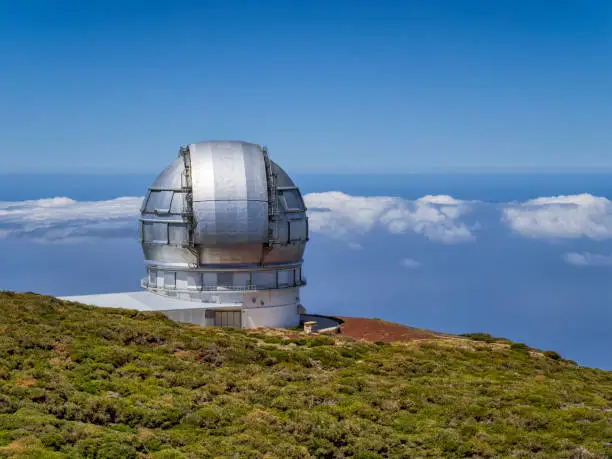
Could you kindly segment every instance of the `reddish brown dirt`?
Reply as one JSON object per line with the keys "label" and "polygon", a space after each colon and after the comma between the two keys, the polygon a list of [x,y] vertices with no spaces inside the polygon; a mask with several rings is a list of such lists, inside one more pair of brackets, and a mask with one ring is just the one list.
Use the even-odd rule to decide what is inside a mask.
{"label": "reddish brown dirt", "polygon": [[441,335],[429,331],[418,329],[411,327],[378,319],[341,317],[344,321],[341,333],[342,335],[358,339],[363,339],[371,341],[381,341],[385,342],[404,341],[433,338]]}

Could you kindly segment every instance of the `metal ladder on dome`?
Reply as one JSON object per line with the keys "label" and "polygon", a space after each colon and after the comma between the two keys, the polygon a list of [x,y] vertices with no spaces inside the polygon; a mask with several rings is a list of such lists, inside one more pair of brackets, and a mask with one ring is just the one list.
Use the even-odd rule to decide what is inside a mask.
{"label": "metal ladder on dome", "polygon": [[282,245],[275,237],[274,232],[274,227],[279,219],[280,213],[278,205],[277,192],[277,180],[276,173],[273,171],[270,160],[267,147],[263,145],[262,149],[266,171],[268,194],[268,212],[269,216],[268,243],[268,247],[276,247]]}
{"label": "metal ladder on dome", "polygon": [[[183,206],[182,217],[187,222],[188,238],[188,243],[187,248],[194,256],[197,261],[199,258],[199,252],[195,246],[194,233],[195,227],[193,209],[193,195],[191,169],[191,163],[189,146],[184,146],[179,149],[179,154],[183,159],[184,166],[183,179],[181,185],[182,192],[185,200],[185,205]],[[198,262],[195,263],[191,263],[189,264],[191,268],[198,268]]]}

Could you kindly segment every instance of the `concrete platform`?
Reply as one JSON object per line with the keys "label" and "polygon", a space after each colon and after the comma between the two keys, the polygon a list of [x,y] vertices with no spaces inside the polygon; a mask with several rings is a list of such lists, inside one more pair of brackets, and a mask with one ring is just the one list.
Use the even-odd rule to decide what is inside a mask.
{"label": "concrete platform", "polygon": [[216,309],[223,308],[232,308],[241,307],[241,304],[222,304],[200,303],[191,301],[181,300],[156,294],[146,291],[139,291],[135,292],[130,292],[60,297],[59,298],[64,300],[78,302],[84,304],[103,307],[112,307],[124,309],[132,309],[142,311],[162,311],[175,310],[212,308]]}

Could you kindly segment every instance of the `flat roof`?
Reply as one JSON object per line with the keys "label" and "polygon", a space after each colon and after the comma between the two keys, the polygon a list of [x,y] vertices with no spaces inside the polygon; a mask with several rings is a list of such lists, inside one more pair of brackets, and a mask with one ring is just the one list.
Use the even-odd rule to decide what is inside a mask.
{"label": "flat roof", "polygon": [[156,294],[146,291],[139,291],[135,292],[130,292],[87,295],[60,297],[60,299],[94,306],[105,307],[110,307],[143,311],[163,311],[187,309],[234,308],[242,306],[241,304],[218,304],[181,300]]}

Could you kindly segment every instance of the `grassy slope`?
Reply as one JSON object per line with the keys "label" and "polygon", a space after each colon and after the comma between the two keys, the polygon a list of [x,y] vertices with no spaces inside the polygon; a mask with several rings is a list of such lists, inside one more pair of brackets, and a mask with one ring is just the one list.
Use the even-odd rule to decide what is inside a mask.
{"label": "grassy slope", "polygon": [[207,329],[176,324],[159,315],[109,309],[92,308],[32,294],[0,293],[0,457],[146,457],[165,458],[217,456],[266,457],[327,457],[360,456],[447,457],[516,455],[534,457],[605,457],[612,454],[612,373],[580,367],[507,345],[459,339],[442,339],[401,344],[363,343],[340,337],[288,338],[278,331],[250,333],[241,330]]}

